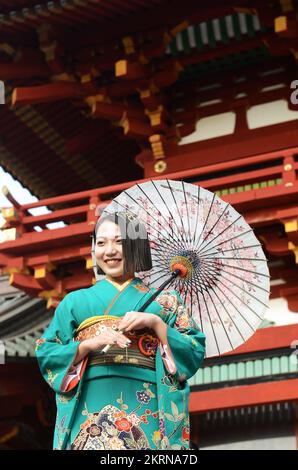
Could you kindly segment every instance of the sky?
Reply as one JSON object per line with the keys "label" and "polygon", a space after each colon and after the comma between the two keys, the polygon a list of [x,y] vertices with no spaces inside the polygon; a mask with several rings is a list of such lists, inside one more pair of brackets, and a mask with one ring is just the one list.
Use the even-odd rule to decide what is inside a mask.
{"label": "sky", "polygon": [[[2,189],[3,186],[7,186],[10,192],[17,201],[21,204],[25,204],[39,200],[34,196],[26,189],[16,180],[8,173],[4,171],[2,167],[0,167],[0,184],[1,188],[0,199],[0,207],[10,207],[11,205],[10,203],[3,194]],[[43,210],[45,211],[45,207]]]}
{"label": "sky", "polygon": [[[7,207],[11,207],[11,203],[7,200],[2,191],[3,186],[7,186],[14,199],[21,204],[26,204],[38,201],[38,198],[32,195],[29,190],[26,189],[16,180],[8,173],[4,171],[0,165],[0,208]],[[44,206],[43,207],[35,208],[28,211],[33,215],[40,215],[52,212]],[[47,228],[58,228],[64,225],[61,223],[57,223],[53,224],[49,224]],[[0,227],[3,220],[3,218],[0,212]]]}

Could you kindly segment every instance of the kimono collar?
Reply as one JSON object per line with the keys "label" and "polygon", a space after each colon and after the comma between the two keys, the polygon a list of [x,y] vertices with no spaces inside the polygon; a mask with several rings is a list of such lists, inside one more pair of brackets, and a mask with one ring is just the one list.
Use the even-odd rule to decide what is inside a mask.
{"label": "kimono collar", "polygon": [[127,280],[127,281],[123,283],[119,283],[115,281],[113,281],[107,278],[105,278],[106,281],[110,283],[120,292],[126,288],[135,278],[131,278]]}

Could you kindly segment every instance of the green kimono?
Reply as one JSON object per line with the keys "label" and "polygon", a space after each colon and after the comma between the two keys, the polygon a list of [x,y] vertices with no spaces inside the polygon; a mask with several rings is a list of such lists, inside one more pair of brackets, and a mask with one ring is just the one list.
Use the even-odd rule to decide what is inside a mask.
{"label": "green kimono", "polygon": [[88,288],[75,291],[66,295],[57,308],[53,320],[41,338],[37,341],[36,354],[41,371],[45,379],[56,393],[57,414],[54,438],[54,449],[85,450],[124,449],[189,449],[189,415],[188,411],[189,387],[187,380],[196,373],[204,357],[205,347],[205,337],[188,314],[177,292],[172,290],[164,291],[147,307],[146,311],[160,316],[168,326],[166,344],[160,343],[156,351],[155,364],[152,369],[124,363],[89,365],[87,357],[79,363],[73,365],[80,342],[74,340],[78,326],[91,317],[104,315],[107,310],[112,317],[123,317],[127,311],[138,311],[155,290],[150,289],[138,278],[134,278],[120,293],[112,283],[105,279]]}

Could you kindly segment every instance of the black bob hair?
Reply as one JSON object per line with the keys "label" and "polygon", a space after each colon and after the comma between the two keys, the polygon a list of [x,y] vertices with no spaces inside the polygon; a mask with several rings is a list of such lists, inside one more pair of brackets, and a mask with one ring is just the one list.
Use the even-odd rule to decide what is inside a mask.
{"label": "black bob hair", "polygon": [[[150,246],[147,232],[143,223],[133,214],[129,212],[118,212],[113,214],[105,214],[100,217],[97,222],[93,233],[94,247],[96,244],[96,236],[99,226],[106,221],[111,221],[119,226],[122,238],[122,249],[124,261],[124,273],[132,273],[152,270],[152,262]],[[100,275],[105,274],[99,266],[97,266],[97,273]]]}

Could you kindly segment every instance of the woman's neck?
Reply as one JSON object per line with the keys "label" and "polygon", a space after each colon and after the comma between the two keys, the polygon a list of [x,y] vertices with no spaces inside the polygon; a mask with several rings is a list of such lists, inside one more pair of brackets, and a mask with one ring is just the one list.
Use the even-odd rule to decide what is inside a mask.
{"label": "woman's neck", "polygon": [[113,277],[108,275],[106,275],[106,279],[110,281],[120,285],[125,283],[129,280],[133,279],[136,276],[132,275],[125,275],[117,277]]}

